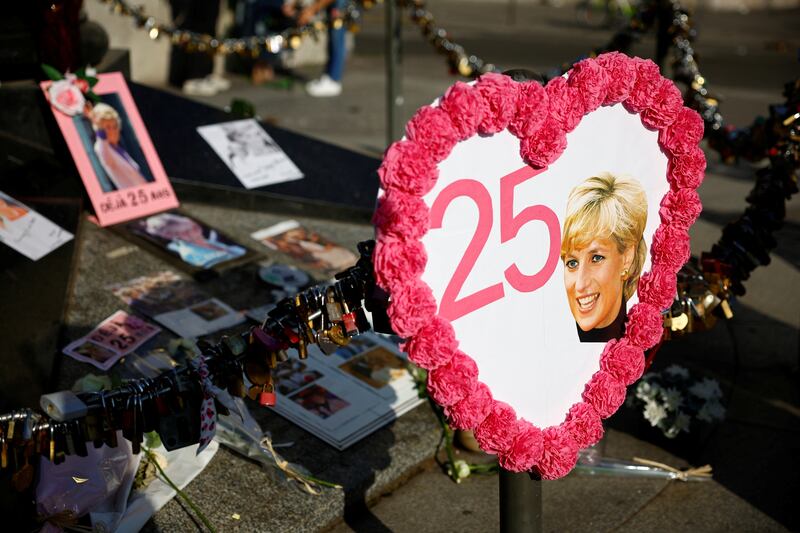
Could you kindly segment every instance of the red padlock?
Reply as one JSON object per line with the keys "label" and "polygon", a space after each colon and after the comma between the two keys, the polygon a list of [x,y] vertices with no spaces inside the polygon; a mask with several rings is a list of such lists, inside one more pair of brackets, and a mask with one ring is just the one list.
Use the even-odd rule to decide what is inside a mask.
{"label": "red padlock", "polygon": [[274,406],[277,400],[276,395],[272,387],[267,387],[266,384],[263,390],[259,393],[258,397],[258,401],[261,406]]}

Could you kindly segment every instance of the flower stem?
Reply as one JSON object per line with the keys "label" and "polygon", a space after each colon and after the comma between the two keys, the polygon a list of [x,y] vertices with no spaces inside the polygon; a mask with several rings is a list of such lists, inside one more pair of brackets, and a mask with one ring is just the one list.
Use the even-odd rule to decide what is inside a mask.
{"label": "flower stem", "polygon": [[210,522],[202,512],[186,494],[179,488],[175,484],[166,474],[158,462],[153,452],[148,448],[143,446],[142,449],[145,453],[150,461],[154,464],[156,468],[167,484],[174,490],[179,497],[185,501],[210,532],[215,533],[217,532]]}

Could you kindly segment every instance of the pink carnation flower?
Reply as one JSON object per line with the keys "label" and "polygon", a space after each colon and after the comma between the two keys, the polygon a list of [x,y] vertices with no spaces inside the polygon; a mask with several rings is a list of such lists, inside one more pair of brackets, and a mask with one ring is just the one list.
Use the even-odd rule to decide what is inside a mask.
{"label": "pink carnation flower", "polygon": [[549,117],[542,126],[542,127],[530,136],[522,139],[520,150],[521,156],[528,164],[535,168],[543,168],[558,159],[565,149],[567,145],[566,134],[557,121],[553,118]]}
{"label": "pink carnation flower", "polygon": [[638,285],[638,289],[639,301],[650,304],[659,309],[666,309],[670,307],[676,295],[676,291],[677,279],[675,271],[668,268],[653,268],[650,272],[643,274],[640,279]]}
{"label": "pink carnation flower", "polygon": [[406,126],[406,135],[408,139],[426,148],[434,160],[438,162],[446,158],[458,141],[458,133],[454,127],[449,115],[439,107],[426,106],[419,109]]}
{"label": "pink carnation flower", "polygon": [[662,222],[682,229],[688,229],[696,221],[702,210],[702,204],[699,196],[696,190],[692,189],[680,189],[671,191],[662,198],[659,212]]}
{"label": "pink carnation flower", "polygon": [[571,407],[562,426],[572,437],[575,441],[579,449],[582,449],[595,444],[601,439],[604,433],[602,422],[599,416],[591,406],[584,402],[578,402]]}
{"label": "pink carnation flower", "polygon": [[655,97],[651,105],[642,111],[640,116],[644,125],[654,130],[658,129],[662,129],[674,123],[683,105],[683,98],[680,91],[671,80],[662,78]]}
{"label": "pink carnation flower", "polygon": [[607,343],[600,360],[600,368],[618,380],[625,385],[629,385],[636,381],[643,374],[645,361],[643,349],[633,345],[626,339],[624,338],[620,340],[613,339]]}
{"label": "pink carnation flower", "polygon": [[485,102],[476,88],[466,83],[458,81],[447,90],[439,105],[449,116],[460,140],[466,139],[474,135],[485,114]]}
{"label": "pink carnation flower", "polygon": [[705,174],[706,164],[706,160],[704,152],[700,147],[696,146],[685,153],[673,156],[669,158],[667,170],[667,177],[672,187],[679,189],[683,188],[696,189],[701,184]]}
{"label": "pink carnation flower", "polygon": [[474,360],[462,352],[457,350],[449,362],[429,372],[427,385],[430,396],[441,406],[450,406],[467,397],[477,386],[478,369]]}
{"label": "pink carnation flower", "polygon": [[682,107],[678,113],[674,123],[668,127],[659,131],[659,143],[663,149],[673,156],[688,153],[697,148],[704,135],[704,123],[702,117],[695,111],[686,107]]}
{"label": "pink carnation flower", "polygon": [[637,74],[636,81],[630,92],[629,96],[624,102],[625,107],[630,111],[635,113],[639,113],[651,106],[653,103],[662,80],[659,68],[654,62],[648,59],[634,58],[632,60]]}
{"label": "pink carnation flower", "polygon": [[475,389],[462,400],[451,406],[444,406],[444,412],[448,419],[449,424],[453,429],[468,430],[472,429],[479,425],[488,415],[492,409],[493,399],[489,388],[481,382],[477,382]]}
{"label": "pink carnation flower", "polygon": [[582,396],[583,400],[594,408],[595,412],[602,418],[608,418],[621,406],[625,399],[626,392],[624,384],[608,372],[601,370],[594,374],[585,387]]}
{"label": "pink carnation flower", "polygon": [[542,125],[547,117],[549,104],[545,90],[538,82],[533,81],[529,81],[520,84],[516,114],[509,124],[508,129],[512,134],[519,138],[524,138],[528,137],[538,130]]}
{"label": "pink carnation flower", "polygon": [[515,472],[523,472],[531,470],[541,459],[543,452],[543,433],[540,429],[524,419],[517,421],[517,431],[511,445],[507,451],[498,453],[498,462],[501,467],[508,471]]}
{"label": "pink carnation flower", "polygon": [[449,362],[458,346],[453,328],[448,321],[438,316],[434,316],[415,336],[405,342],[401,347],[408,354],[411,361],[423,369],[430,370],[441,366]]}
{"label": "pink carnation flower", "polygon": [[513,408],[509,405],[503,402],[495,401],[493,405],[492,409],[485,419],[475,428],[474,434],[481,448],[487,453],[496,454],[500,452],[504,452],[510,448],[517,433],[518,429],[516,424],[517,420],[516,414]]}
{"label": "pink carnation flower", "polygon": [[584,112],[587,114],[597,109],[606,100],[609,78],[607,71],[594,59],[588,58],[580,61],[573,66],[568,75],[568,84],[578,89],[580,97],[583,101]]}
{"label": "pink carnation flower", "polygon": [[438,167],[428,151],[422,146],[410,140],[404,140],[393,143],[386,152],[382,163],[378,170],[382,188],[387,190],[398,190],[418,196],[423,196],[432,189],[438,177]]}
{"label": "pink carnation flower", "polygon": [[596,59],[597,63],[601,65],[606,71],[609,79],[604,105],[613,105],[622,102],[628,98],[636,80],[637,71],[635,64],[631,58],[619,52],[609,52],[599,55]]}
{"label": "pink carnation flower", "polygon": [[379,286],[391,293],[399,287],[408,283],[412,280],[420,277],[427,262],[427,254],[423,244],[419,241],[412,240],[404,241],[394,237],[386,236],[377,241],[373,257],[373,264],[376,280]]}
{"label": "pink carnation flower", "polygon": [[538,472],[542,479],[553,480],[566,476],[574,467],[577,462],[578,449],[578,445],[568,431],[556,426],[547,427],[543,432],[543,451],[542,456],[535,468]]}
{"label": "pink carnation flower", "polygon": [[420,197],[408,194],[398,190],[387,192],[379,198],[377,207],[372,219],[373,224],[377,229],[379,236],[387,235],[403,239],[418,240],[427,233],[430,224],[429,217],[429,208]]}
{"label": "pink carnation flower", "polygon": [[519,93],[520,85],[508,76],[493,72],[489,72],[480,76],[475,87],[483,99],[485,105],[483,118],[478,127],[478,132],[482,134],[493,134],[505,130],[515,115]]}
{"label": "pink carnation flower", "polygon": [[653,305],[641,302],[633,306],[628,315],[628,321],[626,324],[626,334],[625,336],[630,344],[645,350],[655,346],[660,340],[663,334],[663,321],[660,310]]}
{"label": "pink carnation flower", "polygon": [[685,228],[669,225],[661,225],[655,232],[653,238],[651,248],[651,252],[654,264],[662,265],[676,272],[689,260],[690,254],[690,241],[688,233]]}
{"label": "pink carnation flower", "polygon": [[400,337],[407,338],[417,333],[424,325],[428,323],[435,314],[437,309],[437,303],[429,286],[418,278],[392,289],[391,300],[387,313],[391,321],[392,328]]}
{"label": "pink carnation flower", "polygon": [[550,117],[556,121],[566,133],[573,131],[585,114],[583,100],[579,95],[579,89],[568,85],[566,79],[562,77],[557,77],[550,80],[545,88],[548,97]]}

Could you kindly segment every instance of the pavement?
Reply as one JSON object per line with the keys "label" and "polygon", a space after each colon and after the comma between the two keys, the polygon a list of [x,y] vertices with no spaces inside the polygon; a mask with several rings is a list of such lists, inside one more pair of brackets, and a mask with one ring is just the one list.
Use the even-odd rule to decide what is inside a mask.
{"label": "pavement", "polygon": [[[644,433],[631,410],[624,408],[608,421],[603,454],[625,460],[638,455],[677,466],[712,464],[714,481],[691,483],[627,477],[589,476],[575,472],[562,480],[543,483],[544,531],[772,531],[799,530],[800,464],[800,391],[798,375],[800,327],[800,205],[795,198],[787,204],[786,225],[776,233],[778,245],[770,265],[757,270],[746,283],[747,294],[735,302],[733,319],[710,330],[667,343],[656,358],[655,369],[677,363],[721,381],[726,400],[727,419],[687,448]],[[350,480],[345,495],[327,492],[316,498],[274,487],[256,467],[224,450],[188,489],[189,494],[205,503],[220,530],[309,531],[498,531],[498,477],[471,477],[459,485],[449,481],[432,460],[439,434],[434,418],[424,405],[340,455],[318,443],[289,459],[305,464],[317,475]],[[367,13],[352,56],[348,59],[343,95],[332,99],[312,99],[302,92],[302,81],[320,73],[318,67],[300,70],[290,91],[251,86],[245,78],[234,78],[232,91],[197,100],[223,108],[234,96],[252,101],[261,117],[280,126],[363,153],[379,156],[386,147],[383,9],[379,7]],[[701,11],[696,16],[698,55],[710,88],[722,97],[722,112],[729,124],[745,125],[780,100],[783,83],[798,76],[800,10],[754,12],[747,15]],[[545,72],[575,58],[610,38],[610,31],[577,26],[571,9],[524,4],[495,5],[433,0],[428,5],[441,24],[471,52],[506,68],[523,67]],[[709,151],[709,171],[700,192],[706,210],[692,231],[692,253],[707,250],[719,238],[722,225],[741,214],[755,174],[750,165],[725,166]],[[445,62],[420,38],[418,29],[406,24],[403,33],[403,119],[440,95],[455,79],[448,74]],[[271,221],[271,215],[257,213],[258,222],[222,208],[190,204],[192,211],[235,235]],[[145,529],[152,531],[177,531],[196,527],[174,500]],[[311,219],[305,220],[349,245],[369,235],[371,228]],[[272,419],[263,423],[276,433],[314,441],[300,430]],[[635,55],[649,56],[655,44],[647,37],[634,50]],[[102,237],[98,254],[119,244]],[[231,512],[241,513],[243,522],[230,521]],[[87,316],[82,324],[95,323]]]}

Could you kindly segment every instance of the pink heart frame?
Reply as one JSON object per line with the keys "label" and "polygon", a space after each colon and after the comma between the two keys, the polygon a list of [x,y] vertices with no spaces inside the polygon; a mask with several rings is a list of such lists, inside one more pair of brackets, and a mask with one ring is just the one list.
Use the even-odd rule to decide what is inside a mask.
{"label": "pink heart frame", "polygon": [[[705,157],[698,145],[703,136],[703,120],[696,112],[683,106],[682,95],[673,82],[661,76],[656,63],[614,52],[579,61],[565,77],[554,78],[544,87],[535,82],[518,83],[501,74],[483,74],[473,85],[459,82],[450,87],[438,105],[422,107],[406,125],[406,138],[389,146],[379,171],[383,193],[373,218],[377,239],[374,261],[377,282],[391,294],[389,316],[394,330],[407,340],[403,346],[411,361],[428,371],[428,389],[432,398],[443,407],[452,428],[473,430],[483,450],[497,454],[500,466],[511,471],[536,471],[544,480],[564,477],[576,465],[578,449],[597,443],[604,433],[601,419],[610,417],[624,402],[627,386],[638,380],[644,369],[644,351],[658,343],[663,333],[662,310],[671,306],[676,286],[676,274],[690,256],[688,230],[702,209],[697,191],[705,172]],[[520,140],[520,155],[531,168],[544,168],[559,158],[567,146],[566,134],[575,129],[583,117],[601,107],[618,104],[638,115],[646,128],[658,131],[658,144],[668,160],[666,178],[671,188],[659,204],[661,222],[651,240],[651,270],[641,276],[637,292],[639,301],[628,312],[624,337],[607,342],[600,358],[600,368],[586,384],[580,401],[571,406],[562,423],[542,429],[519,417],[510,405],[494,399],[488,386],[479,381],[476,361],[460,350],[451,322],[437,314],[438,305],[429,286],[421,279],[428,258],[421,240],[430,227],[429,208],[422,199],[436,184],[439,162],[446,159],[456,144],[475,135],[492,135],[506,129]]]}

